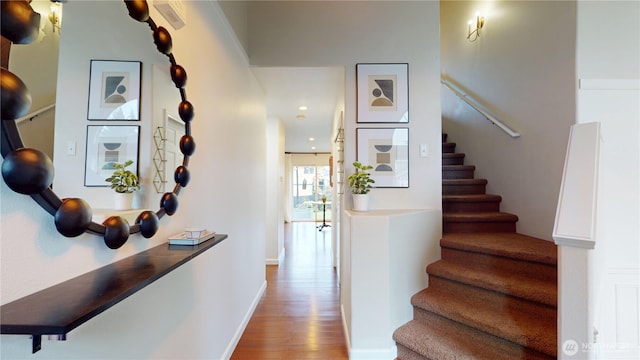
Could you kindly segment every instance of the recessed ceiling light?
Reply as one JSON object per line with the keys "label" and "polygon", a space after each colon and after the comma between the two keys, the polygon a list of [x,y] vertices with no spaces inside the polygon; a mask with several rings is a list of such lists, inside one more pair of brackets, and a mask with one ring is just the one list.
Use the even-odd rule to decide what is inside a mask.
{"label": "recessed ceiling light", "polygon": [[308,109],[307,106],[299,106],[299,108],[297,108],[301,111],[304,111]]}
{"label": "recessed ceiling light", "polygon": [[306,119],[305,118],[305,116],[301,114],[300,114],[295,117],[300,120]]}
{"label": "recessed ceiling light", "polygon": [[314,146],[311,147],[312,150],[316,150],[316,147]]}
{"label": "recessed ceiling light", "polygon": [[309,139],[307,140],[311,141],[315,141],[315,138],[313,137],[309,137]]}

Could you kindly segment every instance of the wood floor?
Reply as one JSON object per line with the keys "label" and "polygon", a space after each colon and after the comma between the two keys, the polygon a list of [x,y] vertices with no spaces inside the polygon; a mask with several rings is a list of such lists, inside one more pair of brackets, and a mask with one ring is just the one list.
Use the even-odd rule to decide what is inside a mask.
{"label": "wood floor", "polygon": [[236,348],[231,358],[233,360],[277,360],[329,359],[333,360],[348,359],[348,355],[341,318],[339,302],[339,290],[336,272],[331,263],[331,228],[325,228],[321,233],[315,228],[316,224],[308,222],[297,222],[285,224],[285,260],[280,266],[266,266],[267,289]]}

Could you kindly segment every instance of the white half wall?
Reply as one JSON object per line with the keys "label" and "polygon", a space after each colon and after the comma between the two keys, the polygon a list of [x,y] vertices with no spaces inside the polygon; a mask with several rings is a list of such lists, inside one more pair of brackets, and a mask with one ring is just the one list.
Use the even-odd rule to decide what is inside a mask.
{"label": "white half wall", "polygon": [[346,335],[348,339],[350,359],[393,359],[396,355],[395,344],[392,339],[393,331],[413,318],[413,308],[409,298],[428,285],[426,270],[428,264],[440,259],[439,241],[441,234],[441,212],[437,210],[380,210],[361,212],[347,210],[344,225],[346,236],[342,243],[341,299]]}

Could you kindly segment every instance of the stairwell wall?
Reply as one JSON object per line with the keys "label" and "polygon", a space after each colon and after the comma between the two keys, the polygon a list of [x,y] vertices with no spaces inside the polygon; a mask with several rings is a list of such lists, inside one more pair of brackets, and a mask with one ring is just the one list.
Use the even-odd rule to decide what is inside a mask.
{"label": "stairwell wall", "polygon": [[[476,178],[488,178],[487,192],[502,195],[501,211],[516,213],[520,219],[517,225],[518,232],[549,240],[551,236],[569,128],[575,122],[575,28],[576,6],[574,1],[545,2],[517,1],[441,1],[441,73],[482,104],[507,125],[521,133],[521,137],[514,139],[492,124],[447,89],[442,86],[442,103],[443,131],[449,133],[449,141],[457,143],[457,152],[466,153],[465,163],[476,165]],[[486,18],[480,37],[474,42],[467,41],[468,19],[475,19],[476,11]]]}

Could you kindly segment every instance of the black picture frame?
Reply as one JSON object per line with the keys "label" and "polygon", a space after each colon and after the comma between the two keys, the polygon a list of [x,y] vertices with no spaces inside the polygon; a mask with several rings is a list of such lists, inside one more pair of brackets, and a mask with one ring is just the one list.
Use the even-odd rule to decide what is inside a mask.
{"label": "black picture frame", "polygon": [[356,160],[364,164],[373,166],[373,170],[370,171],[371,177],[375,182],[372,187],[379,188],[409,188],[409,127],[402,127],[400,128],[356,128]]}
{"label": "black picture frame", "polygon": [[139,121],[141,108],[141,84],[142,62],[135,61],[90,60],[90,74],[87,119],[91,121]]}
{"label": "black picture frame", "polygon": [[357,123],[409,123],[409,82],[408,63],[357,63],[356,68],[356,97]]}

